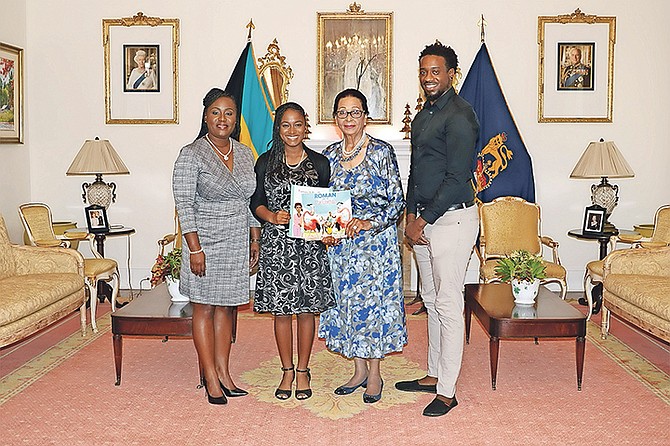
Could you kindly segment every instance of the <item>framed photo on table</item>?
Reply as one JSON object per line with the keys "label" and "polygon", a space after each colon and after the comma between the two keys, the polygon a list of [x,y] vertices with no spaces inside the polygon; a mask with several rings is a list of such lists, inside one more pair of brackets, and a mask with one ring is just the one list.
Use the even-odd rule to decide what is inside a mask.
{"label": "framed photo on table", "polygon": [[584,234],[598,234],[603,232],[603,230],[606,218],[606,209],[602,207],[597,205],[586,207],[585,212],[582,230]]}
{"label": "framed photo on table", "polygon": [[334,99],[339,92],[347,88],[356,88],[366,96],[368,103],[370,124],[391,124],[392,60],[392,49],[393,41],[392,26],[393,12],[365,13],[358,4],[353,2],[345,13],[317,13],[317,63],[318,67],[317,88],[318,124],[335,122],[332,113]]}
{"label": "framed photo on table", "polygon": [[578,9],[572,14],[538,17],[538,122],[612,122],[613,98],[614,49],[616,38],[616,17],[603,17],[585,14]]}
{"label": "framed photo on table", "polygon": [[0,42],[0,143],[15,144],[23,144],[23,69],[23,49],[7,44]]}
{"label": "framed photo on table", "polygon": [[179,120],[178,93],[178,71],[179,19],[166,19],[145,16],[141,11],[134,16],[120,19],[103,19],[103,36],[105,79],[105,116],[107,124],[177,124]]}
{"label": "framed photo on table", "polygon": [[97,234],[98,233],[105,233],[109,232],[109,225],[107,217],[106,210],[103,206],[96,205],[92,205],[85,208],[85,213],[87,222],[88,230],[91,233]]}

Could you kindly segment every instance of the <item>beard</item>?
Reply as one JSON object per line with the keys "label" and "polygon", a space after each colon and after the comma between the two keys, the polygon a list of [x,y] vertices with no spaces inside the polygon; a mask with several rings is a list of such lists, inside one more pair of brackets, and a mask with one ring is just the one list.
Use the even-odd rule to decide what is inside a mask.
{"label": "beard", "polygon": [[436,100],[442,96],[447,90],[446,89],[442,89],[436,90],[431,93],[428,93],[422,84],[422,89],[427,100],[432,102]]}

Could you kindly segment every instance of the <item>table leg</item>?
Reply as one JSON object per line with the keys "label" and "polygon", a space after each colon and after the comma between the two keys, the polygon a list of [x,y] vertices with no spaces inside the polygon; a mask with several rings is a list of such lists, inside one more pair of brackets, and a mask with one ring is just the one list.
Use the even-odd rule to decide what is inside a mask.
{"label": "table leg", "polygon": [[490,359],[491,375],[492,389],[496,391],[496,383],[497,371],[499,348],[499,337],[491,337],[489,345],[490,349]]}
{"label": "table leg", "polygon": [[576,338],[576,358],[577,380],[578,390],[581,391],[582,384],[583,370],[584,361],[585,353],[585,336],[580,336]]}
{"label": "table leg", "polygon": [[121,382],[122,353],[122,336],[114,333],[113,338],[113,347],[115,366],[116,376],[116,380],[115,385],[119,386]]}
{"label": "table leg", "polygon": [[465,318],[466,340],[466,344],[469,344],[470,335],[471,323],[472,309],[471,309],[466,300],[465,307]]}

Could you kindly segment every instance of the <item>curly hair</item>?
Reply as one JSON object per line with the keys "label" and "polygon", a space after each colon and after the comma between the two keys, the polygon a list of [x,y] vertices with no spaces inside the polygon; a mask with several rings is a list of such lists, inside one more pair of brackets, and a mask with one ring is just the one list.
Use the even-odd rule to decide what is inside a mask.
{"label": "curly hair", "polygon": [[301,114],[304,121],[306,114],[304,108],[295,102],[287,102],[276,108],[273,124],[272,138],[268,145],[268,159],[267,172],[271,172],[283,163],[284,155],[284,143],[280,135],[281,124],[284,114],[289,110],[294,110]]}
{"label": "curly hair", "polygon": [[[208,92],[203,99],[203,110],[201,122],[201,128],[197,137],[196,140],[208,133],[208,129],[205,120],[207,109],[217,100],[222,97],[226,97],[231,99],[235,105],[236,115],[239,108],[235,97],[230,93],[215,87]],[[238,139],[239,135],[239,119],[236,119],[235,128],[231,135],[234,139]]]}
{"label": "curly hair", "polygon": [[450,46],[446,46],[436,40],[436,42],[432,44],[426,46],[421,52],[419,56],[419,61],[425,56],[430,55],[443,57],[445,61],[447,70],[451,69],[452,67],[455,71],[458,66],[458,58],[454,50]]}

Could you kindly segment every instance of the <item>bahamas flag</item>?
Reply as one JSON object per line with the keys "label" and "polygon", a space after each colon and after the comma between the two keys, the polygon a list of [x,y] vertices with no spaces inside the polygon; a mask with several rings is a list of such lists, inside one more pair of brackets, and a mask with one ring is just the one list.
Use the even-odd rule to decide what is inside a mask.
{"label": "bahamas flag", "polygon": [[477,141],[478,155],[477,153],[475,173],[478,198],[485,203],[501,196],[518,196],[535,203],[535,192],[532,162],[502,92],[485,43],[483,43],[469,71],[459,94],[464,99],[472,105],[479,119],[480,125],[480,133]]}
{"label": "bahamas flag", "polygon": [[249,41],[240,56],[226,87],[226,91],[234,95],[240,108],[239,113],[239,135],[234,133],[233,137],[251,148],[256,158],[268,149],[268,144],[272,138],[273,114],[275,108],[264,81],[260,76],[255,62],[255,58],[251,41]]}

